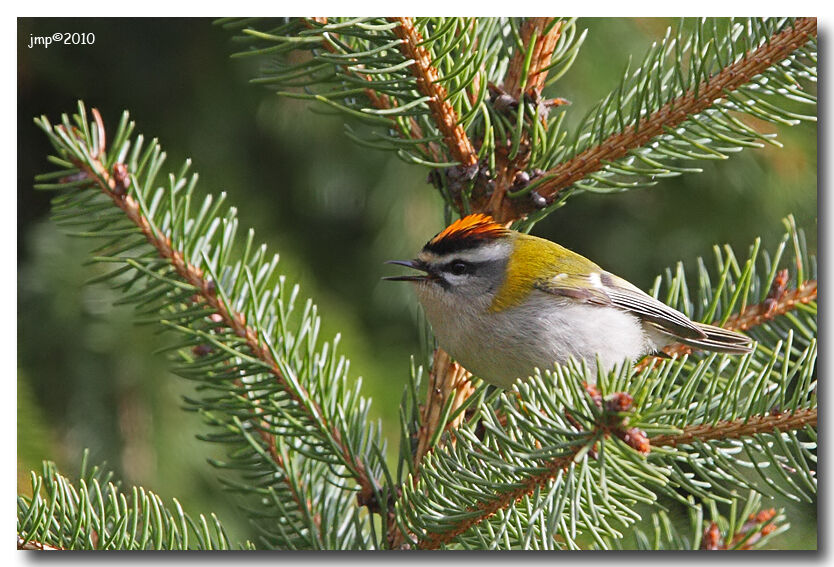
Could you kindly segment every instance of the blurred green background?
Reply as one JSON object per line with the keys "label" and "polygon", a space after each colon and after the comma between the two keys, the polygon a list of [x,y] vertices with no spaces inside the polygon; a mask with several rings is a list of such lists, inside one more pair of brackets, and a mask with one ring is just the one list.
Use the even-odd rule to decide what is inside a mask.
{"label": "blurred green background", "polygon": [[[364,392],[392,442],[397,438],[397,408],[412,354],[421,354],[417,305],[406,286],[382,282],[385,259],[409,257],[443,225],[441,200],[426,180],[426,170],[402,163],[393,155],[360,148],[344,137],[340,120],[313,112],[304,101],[280,99],[265,88],[246,84],[257,72],[257,61],[231,59],[230,35],[204,19],[18,19],[18,490],[28,491],[28,473],[44,459],[55,460],[65,473],[76,474],[83,448],[90,448],[92,463],[106,462],[128,484],[141,484],[166,498],[177,497],[189,513],[218,513],[234,541],[254,536],[206,462],[218,449],[193,438],[202,428],[197,416],[180,410],[180,398],[190,386],[167,371],[164,359],[151,353],[166,343],[166,336],[132,322],[130,309],[112,306],[118,296],[105,285],[82,285],[103,268],[84,264],[92,242],[66,237],[48,220],[50,195],[32,190],[33,175],[50,169],[45,159],[51,148],[31,120],[42,113],[56,121],[62,112],[73,112],[78,98],[100,110],[108,128],[114,128],[122,109],[129,109],[142,134],[159,138],[173,170],[189,156],[201,178],[198,192],[228,192],[228,203],[237,206],[242,227],[255,226],[257,237],[281,254],[280,270],[319,305],[325,338],[342,333],[341,351],[351,359],[352,376],[362,376]],[[782,234],[781,217],[793,212],[806,232],[812,253],[816,250],[816,124],[805,124],[779,131],[785,147],[746,151],[724,162],[701,164],[705,173],[665,180],[654,188],[615,195],[580,195],[535,227],[534,233],[560,242],[646,289],[661,270],[681,259],[693,267],[696,256],[710,258],[713,243],[730,243],[741,253],[757,235],[769,246]],[[576,124],[588,108],[614,87],[632,53],[636,59],[675,22],[669,19],[580,19],[590,33],[573,68],[545,94],[570,99],[568,124]],[[793,529],[776,543],[791,548],[816,548],[816,507],[787,505]],[[95,33],[95,45],[28,48],[29,38],[59,31]]]}

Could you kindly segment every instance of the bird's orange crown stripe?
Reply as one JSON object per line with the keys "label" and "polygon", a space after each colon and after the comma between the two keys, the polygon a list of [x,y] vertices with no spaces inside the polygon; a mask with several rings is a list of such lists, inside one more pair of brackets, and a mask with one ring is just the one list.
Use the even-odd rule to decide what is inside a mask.
{"label": "bird's orange crown stripe", "polygon": [[503,226],[495,222],[491,216],[484,214],[470,214],[454,222],[439,233],[429,242],[429,245],[435,244],[446,239],[483,238],[494,238],[505,236],[509,231]]}

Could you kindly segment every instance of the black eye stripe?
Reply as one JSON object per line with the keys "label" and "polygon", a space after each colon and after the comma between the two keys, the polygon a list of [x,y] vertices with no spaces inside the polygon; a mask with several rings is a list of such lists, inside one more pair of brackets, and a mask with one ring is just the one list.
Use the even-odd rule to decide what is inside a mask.
{"label": "black eye stripe", "polygon": [[456,275],[460,275],[472,273],[489,263],[488,261],[477,262],[473,262],[460,259],[453,259],[440,266],[440,271]]}
{"label": "black eye stripe", "polygon": [[[430,272],[433,276],[432,282],[446,291],[453,291],[462,283],[456,279],[468,274],[473,274],[472,278],[478,278],[474,274],[478,274],[482,277],[494,269],[500,269],[501,263],[493,260],[477,261],[471,261],[458,258],[453,258],[445,262],[435,262]],[[454,264],[459,264],[466,267],[464,272],[460,273],[456,273],[453,269]]]}
{"label": "black eye stripe", "polygon": [[469,264],[461,260],[455,260],[450,262],[445,266],[445,270],[455,275],[462,275],[471,271]]}

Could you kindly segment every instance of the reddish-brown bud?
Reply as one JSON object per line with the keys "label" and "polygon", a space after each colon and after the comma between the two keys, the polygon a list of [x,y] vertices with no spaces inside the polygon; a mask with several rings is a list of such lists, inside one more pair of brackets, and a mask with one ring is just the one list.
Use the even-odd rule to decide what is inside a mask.
{"label": "reddish-brown bud", "polygon": [[630,428],[625,434],[623,438],[624,442],[637,451],[643,454],[648,454],[651,450],[650,442],[645,432],[637,428]]}
{"label": "reddish-brown bud", "polygon": [[594,402],[597,406],[601,406],[602,398],[601,394],[594,384],[589,384],[583,381],[583,385],[590,396]]}
{"label": "reddish-brown bud", "polygon": [[213,349],[210,345],[206,344],[199,344],[192,347],[192,352],[195,356],[200,357],[206,356],[211,353]]}
{"label": "reddish-brown bud", "polygon": [[121,197],[127,194],[127,191],[131,184],[128,168],[124,163],[116,163],[113,167],[113,179],[115,183],[115,186],[112,191],[117,195]]}
{"label": "reddish-brown bud", "polygon": [[58,182],[65,183],[72,183],[85,180],[90,178],[86,171],[79,171],[77,173],[60,178]]}
{"label": "reddish-brown bud", "polygon": [[612,412],[625,412],[631,409],[633,405],[633,397],[627,392],[617,392],[610,397],[606,402],[606,410]]}
{"label": "reddish-brown bud", "polygon": [[598,458],[599,452],[599,442],[596,442],[591,448],[588,453],[591,458],[595,460],[599,459]]}
{"label": "reddish-brown bud", "polygon": [[713,521],[704,532],[701,545],[701,549],[706,550],[716,550],[723,549],[721,534],[718,525]]}
{"label": "reddish-brown bud", "polygon": [[771,315],[776,308],[779,301],[785,293],[789,277],[789,273],[787,269],[782,269],[775,276],[767,296],[763,303],[764,315],[768,316]]}
{"label": "reddish-brown bud", "polygon": [[754,520],[758,523],[761,523],[772,520],[776,515],[776,510],[773,508],[769,508],[771,509],[761,510],[756,515],[751,514],[749,519]]}

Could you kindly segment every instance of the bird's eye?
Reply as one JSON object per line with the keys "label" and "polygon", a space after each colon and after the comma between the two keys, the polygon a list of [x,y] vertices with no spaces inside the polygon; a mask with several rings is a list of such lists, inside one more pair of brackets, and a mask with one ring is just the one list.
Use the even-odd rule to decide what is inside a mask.
{"label": "bird's eye", "polygon": [[468,272],[468,264],[463,261],[455,261],[450,264],[449,269],[450,272],[455,275],[462,275]]}

